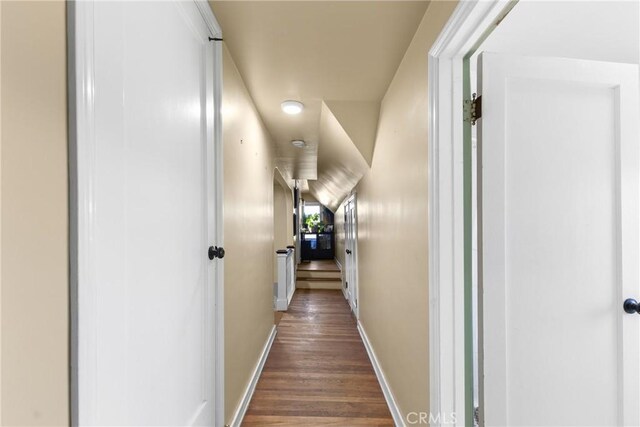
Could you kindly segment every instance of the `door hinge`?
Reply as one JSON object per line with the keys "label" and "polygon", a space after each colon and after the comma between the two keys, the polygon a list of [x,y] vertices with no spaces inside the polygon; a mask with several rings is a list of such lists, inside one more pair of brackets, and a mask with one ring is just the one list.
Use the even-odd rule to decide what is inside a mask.
{"label": "door hinge", "polygon": [[468,99],[464,101],[464,121],[470,122],[471,125],[475,125],[478,119],[481,118],[482,112],[482,96],[477,97],[477,93],[473,93],[471,101]]}
{"label": "door hinge", "polygon": [[345,288],[348,289],[348,285],[349,286],[347,281],[346,283],[345,281]]}

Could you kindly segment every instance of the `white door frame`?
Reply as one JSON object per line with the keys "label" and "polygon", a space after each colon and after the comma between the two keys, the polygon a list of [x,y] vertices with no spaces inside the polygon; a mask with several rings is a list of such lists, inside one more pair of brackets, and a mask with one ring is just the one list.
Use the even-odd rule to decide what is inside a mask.
{"label": "white door frame", "polygon": [[[71,376],[70,380],[71,398],[71,425],[78,426],[78,354],[79,350],[78,333],[78,307],[83,302],[78,300],[78,283],[85,280],[92,271],[91,254],[79,252],[78,247],[89,247],[93,205],[93,185],[91,172],[95,153],[93,120],[94,114],[93,11],[93,1],[70,1],[67,6],[69,138],[69,193],[70,215],[69,222],[70,244],[70,354]],[[215,192],[215,245],[224,246],[223,225],[223,153],[221,107],[222,91],[222,46],[220,41],[212,41],[214,51],[213,88],[213,117]],[[224,263],[219,261],[214,285],[216,305],[214,309],[215,321],[215,366],[214,370],[215,380],[214,388],[215,426],[224,426]],[[201,14],[212,38],[222,38],[222,30],[206,0],[193,0]]]}
{"label": "white door frame", "polygon": [[[357,233],[358,229],[357,224],[357,194],[354,190],[345,202],[345,208],[351,202],[353,206],[353,211],[354,221],[351,225],[355,230],[355,237],[353,241],[354,250],[351,255],[352,263],[352,272],[355,282],[355,309],[352,308],[355,317],[359,320],[359,308],[360,304],[359,291],[359,280],[358,257],[358,244]],[[346,249],[346,235],[345,233],[345,251]],[[345,257],[345,264],[347,262]],[[345,219],[345,225],[346,223],[346,217]]]}
{"label": "white door frame", "polygon": [[428,61],[429,112],[428,173],[429,208],[428,212],[429,280],[430,411],[433,415],[431,425],[438,426],[455,413],[456,425],[465,426],[467,415],[471,421],[471,414],[467,414],[466,388],[473,385],[465,383],[466,368],[465,361],[465,236],[464,139],[463,105],[464,95],[464,78],[463,61],[466,56],[475,50],[517,0],[470,0],[461,1],[429,52]]}

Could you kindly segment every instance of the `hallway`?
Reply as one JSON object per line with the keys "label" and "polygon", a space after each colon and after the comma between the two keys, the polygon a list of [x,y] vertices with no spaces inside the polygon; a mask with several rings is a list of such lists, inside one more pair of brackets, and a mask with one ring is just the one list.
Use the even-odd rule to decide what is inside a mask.
{"label": "hallway", "polygon": [[285,425],[309,426],[316,425],[364,425],[393,426],[392,418],[348,305],[341,291],[331,290],[312,290],[298,289],[287,312],[283,316],[278,327],[278,332],[243,422],[244,426]]}

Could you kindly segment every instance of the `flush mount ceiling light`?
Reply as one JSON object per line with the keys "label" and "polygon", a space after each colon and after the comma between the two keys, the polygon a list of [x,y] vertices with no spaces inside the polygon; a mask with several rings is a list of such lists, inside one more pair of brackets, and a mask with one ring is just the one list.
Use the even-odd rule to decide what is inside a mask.
{"label": "flush mount ceiling light", "polygon": [[306,146],[306,145],[305,141],[301,140],[292,140],[291,143],[294,146],[298,148],[302,148]]}
{"label": "flush mount ceiling light", "polygon": [[288,114],[293,115],[299,114],[303,110],[304,106],[301,102],[292,100],[289,100],[282,102],[281,107],[283,111],[284,112]]}

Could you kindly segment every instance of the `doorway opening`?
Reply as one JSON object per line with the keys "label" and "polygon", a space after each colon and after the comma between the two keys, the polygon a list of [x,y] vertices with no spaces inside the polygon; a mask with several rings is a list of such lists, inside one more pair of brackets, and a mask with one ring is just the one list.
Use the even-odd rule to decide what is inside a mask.
{"label": "doorway opening", "polygon": [[325,206],[316,201],[309,201],[305,200],[303,195],[302,210],[301,249],[301,262],[325,261],[329,261],[333,262],[336,256],[335,248],[336,244],[336,240],[334,230],[334,213]]}
{"label": "doorway opening", "polygon": [[[638,353],[630,338],[615,344],[619,337],[633,336],[634,324],[623,325],[622,295],[638,296],[637,262],[627,266],[627,251],[638,251],[637,184],[638,180],[637,127],[639,26],[637,3],[561,2],[519,2],[469,58],[469,91],[483,97],[483,116],[472,128],[472,292],[474,399],[480,421],[489,425],[531,423],[541,425],[572,423],[631,424],[639,422],[637,388],[618,376],[637,378]],[[632,365],[617,360],[617,352],[636,358]],[[566,295],[575,295],[582,303],[566,307]],[[577,401],[566,398],[577,390],[589,396]],[[538,347],[552,353],[545,357],[533,357]],[[591,349],[590,340],[601,343],[600,352]],[[575,373],[591,371],[588,381]],[[503,147],[500,135],[509,135]],[[624,218],[628,213],[635,218],[630,222]],[[514,310],[519,300],[525,304]],[[527,100],[526,108],[518,100]]]}
{"label": "doorway opening", "polygon": [[[430,149],[430,275],[432,372],[431,407],[445,414],[453,410],[465,425],[510,425],[525,422],[542,425],[567,424],[557,405],[567,414],[580,414],[604,424],[636,423],[640,420],[637,407],[638,387],[630,383],[638,380],[637,326],[622,310],[623,297],[638,295],[637,262],[627,264],[638,250],[637,203],[638,167],[637,143],[639,10],[637,3],[621,2],[615,6],[597,2],[495,2],[461,5],[430,53],[431,120]],[[589,371],[611,390],[605,395],[617,397],[602,406],[567,400],[572,393],[561,387],[590,388],[581,376],[572,375],[570,370],[589,359],[586,354],[611,363],[609,367],[594,362]],[[584,332],[602,342],[611,341],[600,356],[581,348],[590,338],[567,344]],[[595,296],[591,304],[563,306],[566,294]],[[513,121],[519,112],[528,111],[518,124],[535,128],[519,137]],[[462,98],[482,112],[480,118],[456,108]],[[508,97],[519,81],[538,90]],[[519,109],[518,99],[526,101],[529,108],[544,96],[548,97],[533,110]],[[533,344],[545,349],[547,356],[530,359]],[[599,139],[577,138],[585,128]],[[509,133],[508,143],[498,151],[503,134]],[[562,327],[567,330],[567,339],[557,339]],[[565,105],[556,114],[544,116],[559,105]],[[496,118],[509,109],[509,120]],[[564,386],[554,383],[570,375]],[[474,92],[482,101],[470,103]],[[556,252],[572,242],[577,246]],[[555,398],[549,390],[563,391]],[[527,170],[526,180],[517,174]],[[583,25],[597,30],[584,32]],[[616,359],[610,353],[626,355]],[[537,134],[549,130],[548,137]]]}
{"label": "doorway opening", "polygon": [[355,193],[345,202],[344,211],[345,218],[344,222],[345,228],[345,292],[353,313],[358,320],[359,316],[359,306],[358,275],[357,224],[357,210],[356,195]]}

